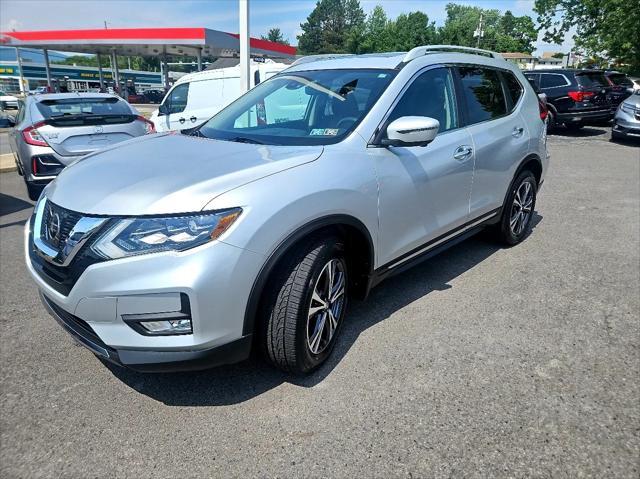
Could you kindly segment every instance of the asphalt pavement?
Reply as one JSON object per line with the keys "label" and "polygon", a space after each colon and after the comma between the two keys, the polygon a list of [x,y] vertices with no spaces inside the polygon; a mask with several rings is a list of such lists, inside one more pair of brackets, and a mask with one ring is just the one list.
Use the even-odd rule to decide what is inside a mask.
{"label": "asphalt pavement", "polygon": [[640,146],[609,143],[608,127],[594,127],[572,136],[561,134],[550,136],[551,166],[539,197],[533,234],[521,245],[505,250],[483,236],[471,239],[426,263],[380,285],[366,302],[352,303],[337,347],[329,363],[307,378],[291,378],[256,360],[199,373],[144,375],[106,365],[74,342],[45,312],[23,264],[23,225],[33,208],[16,173],[0,174],[0,276],[1,280],[0,393],[0,476],[4,478],[61,477],[334,477],[639,478],[640,462]]}

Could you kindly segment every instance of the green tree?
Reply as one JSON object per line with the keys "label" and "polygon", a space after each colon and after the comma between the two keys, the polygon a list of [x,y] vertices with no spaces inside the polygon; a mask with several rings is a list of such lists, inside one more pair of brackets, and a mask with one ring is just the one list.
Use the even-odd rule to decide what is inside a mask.
{"label": "green tree", "polygon": [[516,17],[509,10],[503,15],[497,10],[454,4],[448,4],[446,8],[447,16],[445,23],[439,30],[439,43],[475,47],[478,43],[478,39],[474,35],[482,15],[483,35],[479,43],[481,48],[491,49],[501,52],[510,51],[531,53],[534,49],[534,45],[537,38],[537,33],[533,20],[528,16]]}
{"label": "green tree", "polygon": [[368,53],[389,51],[390,47],[389,28],[389,20],[384,9],[378,4],[369,15],[364,25],[364,34],[359,48],[357,53]]}
{"label": "green tree", "polygon": [[408,51],[417,46],[432,44],[436,42],[437,38],[436,26],[434,22],[429,22],[428,16],[422,12],[418,11],[407,14],[401,14],[393,21],[388,24],[386,38],[389,40],[388,51]]}
{"label": "green tree", "polygon": [[594,57],[601,57],[605,55],[623,65],[627,65],[628,69],[635,73],[640,73],[640,8],[622,0],[536,0],[534,10],[538,15],[540,30],[544,31],[544,41],[561,44],[569,30],[575,28],[574,40],[577,48]]}
{"label": "green tree", "polygon": [[501,52],[519,52],[532,53],[534,49],[534,44],[537,39],[537,31],[532,19],[528,16],[516,17],[508,9],[500,19],[496,33],[495,45],[494,46],[495,50]]}
{"label": "green tree", "polygon": [[362,29],[362,24],[364,20],[364,13],[358,0],[318,0],[314,9],[308,17],[306,22],[301,24],[302,34],[298,36],[298,50],[303,54],[336,53],[346,53],[357,47],[359,36],[358,32]]}
{"label": "green tree", "polygon": [[265,35],[261,36],[262,40],[265,40],[286,45],[290,44],[288,40],[283,35],[280,29],[276,27],[272,28],[268,31],[266,37]]}

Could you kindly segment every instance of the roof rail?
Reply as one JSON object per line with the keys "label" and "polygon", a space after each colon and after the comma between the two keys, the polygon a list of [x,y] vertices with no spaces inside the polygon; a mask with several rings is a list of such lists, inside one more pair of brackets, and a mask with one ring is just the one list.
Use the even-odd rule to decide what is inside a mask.
{"label": "roof rail", "polygon": [[409,62],[419,57],[432,53],[456,52],[480,55],[487,56],[492,58],[503,59],[499,54],[491,51],[477,48],[459,46],[449,45],[430,45],[426,46],[421,46],[414,48],[407,53],[406,54],[403,59],[403,63]]}
{"label": "roof rail", "polygon": [[325,60],[342,57],[348,56],[352,56],[352,54],[319,54],[317,55],[310,55],[299,58],[293,62],[290,66],[291,67],[299,65],[316,61]]}

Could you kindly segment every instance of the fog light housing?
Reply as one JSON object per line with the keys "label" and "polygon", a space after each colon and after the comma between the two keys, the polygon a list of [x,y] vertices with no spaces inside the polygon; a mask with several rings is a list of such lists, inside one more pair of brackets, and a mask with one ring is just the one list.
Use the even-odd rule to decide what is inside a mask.
{"label": "fog light housing", "polygon": [[137,332],[146,336],[155,336],[178,335],[193,334],[192,320],[189,300],[186,294],[180,293],[181,307],[180,311],[155,313],[133,314],[122,314],[122,320]]}
{"label": "fog light housing", "polygon": [[140,321],[139,325],[146,329],[149,334],[192,334],[192,328],[191,319],[170,319],[168,320]]}

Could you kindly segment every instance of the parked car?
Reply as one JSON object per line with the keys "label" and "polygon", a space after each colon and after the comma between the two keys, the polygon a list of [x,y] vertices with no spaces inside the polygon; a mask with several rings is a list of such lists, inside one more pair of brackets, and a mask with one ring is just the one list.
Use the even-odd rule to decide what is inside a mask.
{"label": "parked car", "polygon": [[[178,79],[166,96],[159,108],[152,113],[151,119],[159,132],[195,128],[201,125],[223,108],[239,97],[241,93],[240,80],[240,68],[234,67],[211,70],[189,74]],[[251,61],[251,87],[269,78],[288,67],[286,64],[266,60],[262,62]]]}
{"label": "parked car", "polygon": [[134,94],[129,94],[127,95],[127,99],[128,103],[133,104],[138,104],[145,103],[146,101],[144,94],[140,94],[136,93]]}
{"label": "parked car", "polygon": [[5,110],[10,108],[14,109],[18,109],[18,98],[7,93],[3,91],[0,91],[0,110]]}
{"label": "parked car", "polygon": [[619,106],[614,117],[612,129],[612,140],[626,139],[631,138],[640,139],[640,90],[636,90],[632,95],[625,99]]}
{"label": "parked car", "polygon": [[16,118],[16,126],[9,136],[9,142],[16,161],[18,172],[24,179],[30,199],[37,200],[43,188],[61,172],[63,168],[78,159],[92,152],[132,138],[154,132],[153,123],[140,116],[136,110],[123,100],[113,95],[94,93],[65,93],[28,96],[20,104],[20,108]]}
{"label": "parked car", "polygon": [[30,89],[29,94],[33,95],[36,94],[44,94],[49,93],[51,92],[51,88],[47,86],[39,86],[33,90],[31,90]]}
{"label": "parked car", "polygon": [[253,346],[262,349],[271,363],[287,371],[306,373],[321,365],[331,353],[346,316],[348,297],[364,298],[373,286],[487,227],[506,245],[520,244],[532,229],[537,194],[547,171],[546,131],[537,96],[517,66],[488,51],[460,47],[433,46],[416,48],[405,54],[353,55],[331,59],[308,57],[280,75],[255,87],[189,135],[165,133],[107,149],[76,162],[44,190],[26,231],[27,266],[48,311],[73,337],[103,359],[141,371],[196,369],[245,359]]}
{"label": "parked car", "polygon": [[615,71],[606,71],[605,75],[612,89],[613,102],[616,106],[633,93],[634,89],[634,85],[630,78],[626,74]]}
{"label": "parked car", "polygon": [[165,90],[159,90],[153,89],[155,90],[147,90],[143,93],[144,97],[144,102],[147,103],[156,104],[161,103],[165,95]]}
{"label": "parked car", "polygon": [[629,78],[633,84],[632,88],[633,88],[634,91],[640,90],[640,78],[636,77],[629,77]]}
{"label": "parked car", "polygon": [[599,70],[555,69],[543,70],[526,71],[525,76],[539,85],[541,91],[546,94],[549,111],[548,128],[552,129],[556,126],[564,124],[567,128],[577,130],[585,125],[610,120],[613,116],[616,105],[612,93],[612,89],[603,72]]}

